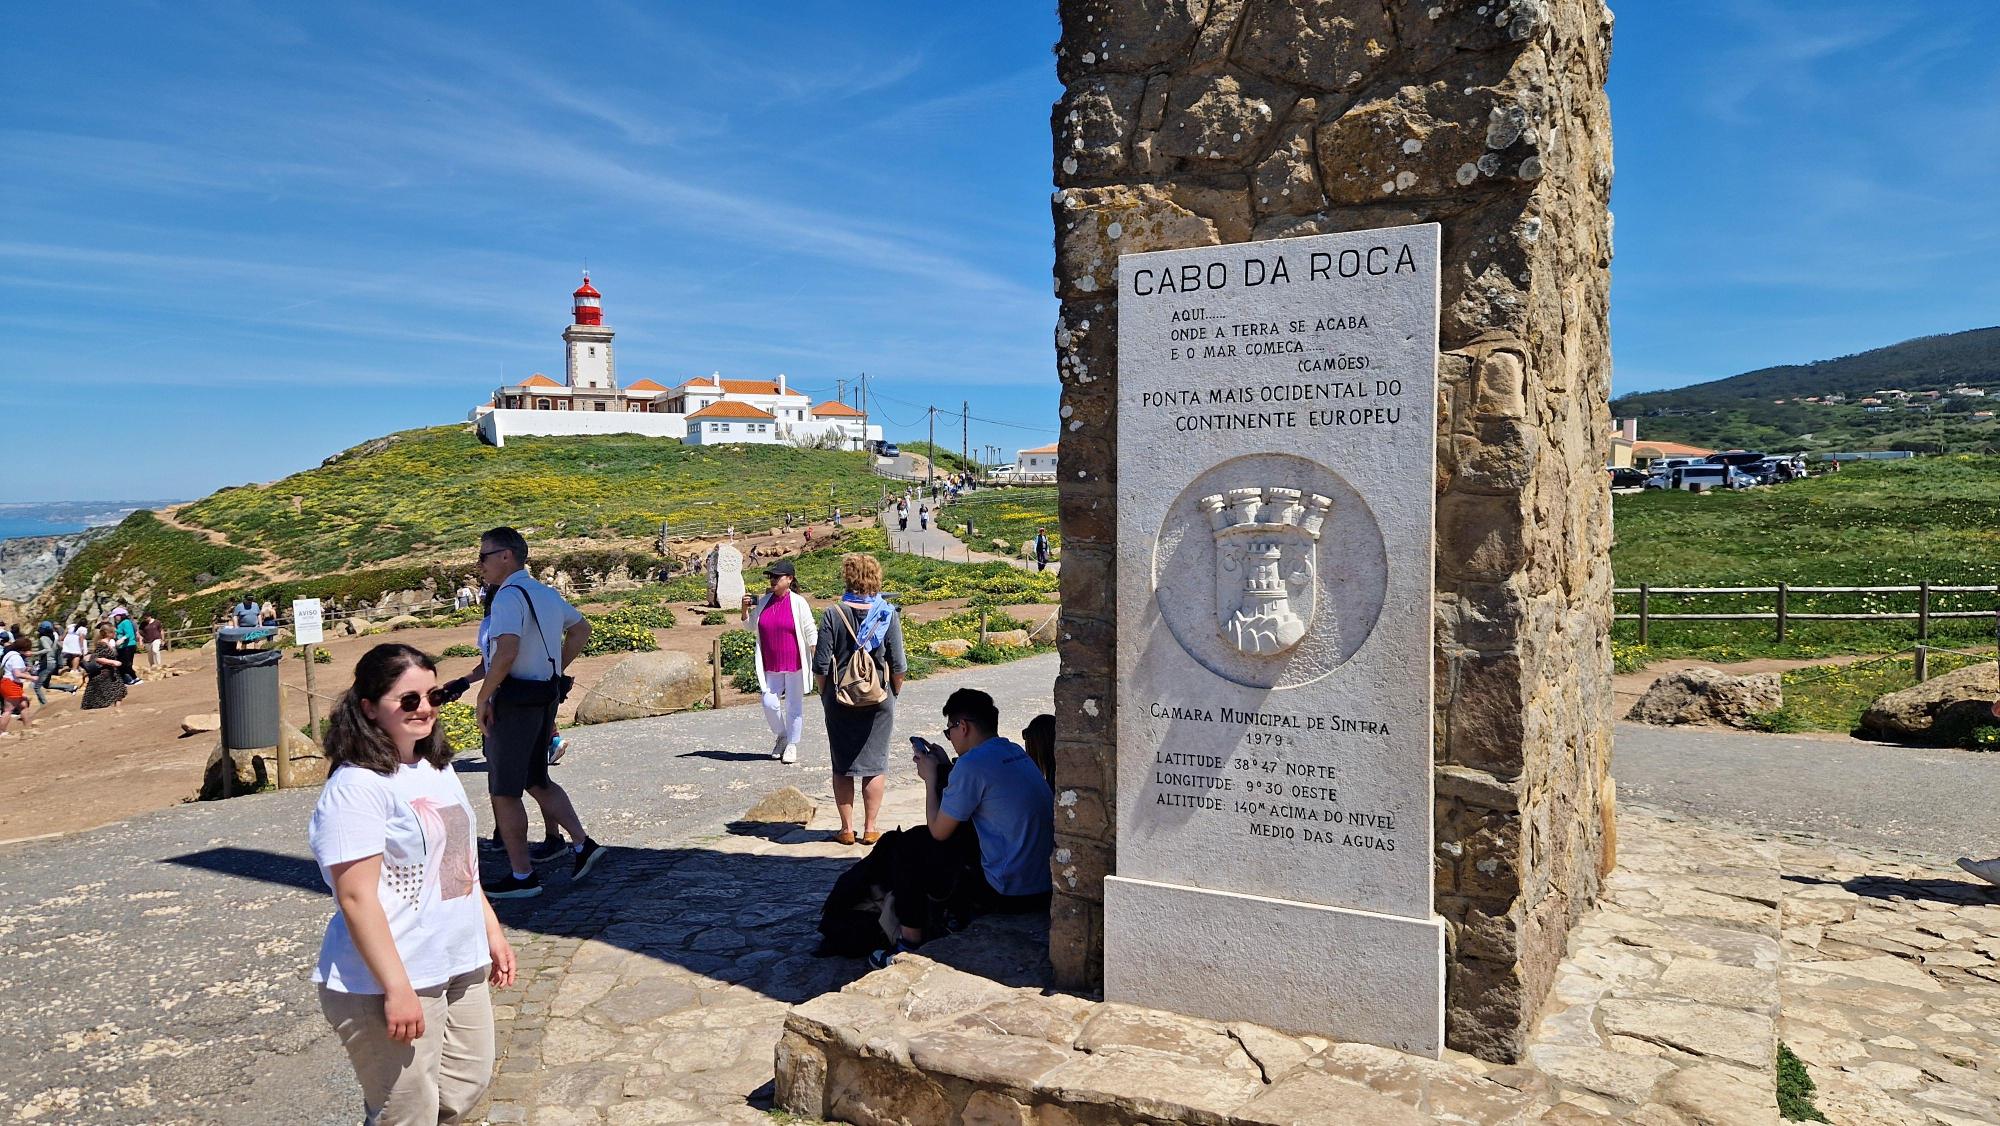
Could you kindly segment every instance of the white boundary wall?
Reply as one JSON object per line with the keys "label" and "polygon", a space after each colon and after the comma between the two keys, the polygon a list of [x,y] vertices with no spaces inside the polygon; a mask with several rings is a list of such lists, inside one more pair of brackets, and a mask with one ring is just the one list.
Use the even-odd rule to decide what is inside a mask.
{"label": "white boundary wall", "polygon": [[476,423],[481,439],[497,447],[504,447],[507,438],[527,436],[579,436],[625,434],[681,440],[686,436],[685,416],[680,414],[631,412],[563,411],[516,409],[492,409],[478,416]]}

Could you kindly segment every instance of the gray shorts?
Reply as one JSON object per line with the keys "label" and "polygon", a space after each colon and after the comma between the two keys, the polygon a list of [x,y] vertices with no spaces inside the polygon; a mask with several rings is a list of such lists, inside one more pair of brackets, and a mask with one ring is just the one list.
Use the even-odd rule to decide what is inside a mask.
{"label": "gray shorts", "polygon": [[492,796],[519,798],[528,790],[549,785],[547,756],[550,731],[554,724],[557,707],[555,703],[538,706],[507,705],[496,701],[493,705],[492,729],[484,739],[484,751],[488,766],[488,790]]}

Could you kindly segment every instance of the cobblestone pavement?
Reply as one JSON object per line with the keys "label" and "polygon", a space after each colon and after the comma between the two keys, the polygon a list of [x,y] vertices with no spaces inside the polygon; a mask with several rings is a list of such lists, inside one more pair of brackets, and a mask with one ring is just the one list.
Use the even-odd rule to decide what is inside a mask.
{"label": "cobblestone pavement", "polygon": [[[0,847],[0,1112],[0,1123],[353,1123],[360,1099],[346,1060],[326,1030],[309,978],[331,904],[306,849],[306,823],[318,792],[301,790],[175,807],[86,833]],[[498,904],[520,950],[524,986],[512,1016],[535,1019],[585,938],[611,922],[616,899],[700,902],[697,883],[740,902],[817,904],[824,892],[794,893],[814,864],[787,853],[754,863],[713,848],[720,827],[778,785],[798,784],[832,816],[823,730],[810,714],[800,766],[784,767],[767,756],[772,741],[758,708],[748,706],[577,729],[556,778],[569,789],[594,836],[616,849],[581,886],[570,887],[559,863],[542,867],[548,895]],[[1049,707],[1056,658],[1041,656],[910,683],[898,709],[901,731],[936,732],[943,698],[968,683],[992,692],[1012,728]],[[891,797],[918,786],[905,756],[892,755]],[[460,764],[482,816],[480,763]]]}
{"label": "cobblestone pavement", "polygon": [[[598,836],[619,849],[580,887],[554,875],[548,896],[500,905],[522,956],[522,986],[500,1000],[503,1060],[490,1105],[494,1121],[755,1121],[784,1007],[860,974],[859,964],[810,958],[815,911],[826,884],[855,851],[813,840],[831,819],[821,737],[809,723],[804,766],[784,769],[764,755],[770,741],[755,707],[579,729],[559,774]],[[352,1122],[359,1094],[318,1013],[307,976],[330,905],[304,850],[312,791],[180,807],[73,837],[0,847],[0,1108],[0,1122]],[[1716,959],[1671,939],[1676,927],[1709,925],[1775,940],[1783,1012],[1775,1029],[1811,1066],[1829,1116],[1844,1122],[1996,1122],[1992,1057],[2000,1031],[2000,898],[1935,858],[1790,835],[1789,792],[1756,783],[1775,813],[1749,829],[1685,821],[1653,835],[1697,850],[1650,853],[1629,788],[1625,876],[1613,881],[1603,939],[1573,949],[1571,965],[1604,985],[1589,1022],[1601,1049],[1642,1061],[1731,1061],[1722,1039],[1678,1040],[1649,1014],[1607,1001],[1642,1001],[1647,990],[1709,988],[1721,1007],[1753,1015],[1758,1003],[1730,1004],[1745,978],[1706,967],[1768,971],[1749,945]],[[1920,753],[1896,760],[1857,801],[1900,827],[1950,820],[1962,804],[1991,818],[1970,759],[1937,765]],[[912,683],[901,707],[903,731],[930,732],[943,696],[962,683],[994,691],[1010,729],[1047,707],[1056,660],[1046,656]],[[766,792],[792,781],[822,803],[815,829],[783,841],[725,834],[720,827]],[[1668,733],[1638,741],[1620,727],[1619,776],[1671,777],[1677,763],[1709,752],[1710,733]],[[1704,781],[1691,804],[1750,821],[1757,803]],[[916,782],[897,755],[887,826],[908,819]],[[1557,1076],[1552,1088],[1577,1107],[1635,1105]],[[1748,776],[1761,777],[1755,742],[1726,742]],[[1657,886],[1722,875],[1738,882],[1686,892]],[[1565,1005],[1582,1005],[1596,985],[1579,976]],[[1870,831],[1858,820],[1824,825],[1829,833]]]}

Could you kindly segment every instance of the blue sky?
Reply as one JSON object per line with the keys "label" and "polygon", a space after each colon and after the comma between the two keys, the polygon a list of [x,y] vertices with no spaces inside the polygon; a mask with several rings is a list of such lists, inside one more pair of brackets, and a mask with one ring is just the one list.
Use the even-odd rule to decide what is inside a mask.
{"label": "blue sky", "polygon": [[[575,10],[517,5],[105,4],[87,20],[16,8],[0,44],[0,350],[6,420],[46,467],[30,488],[12,474],[2,499],[199,495],[221,485],[271,479],[387,430],[458,420],[502,381],[559,368],[568,294],[587,260],[617,332],[621,378],[786,374],[815,392],[867,371],[892,436],[920,437],[924,404],[972,401],[972,444],[1015,448],[1055,437],[1047,123],[1056,25],[1052,4],[643,5],[612,0]],[[1618,391],[1673,385],[2000,321],[2000,213],[1990,179],[2000,150],[2000,73],[1983,53],[2000,39],[2000,4],[1962,0],[1907,6],[1689,2],[1620,4],[1612,89],[1618,160],[1613,318]]]}

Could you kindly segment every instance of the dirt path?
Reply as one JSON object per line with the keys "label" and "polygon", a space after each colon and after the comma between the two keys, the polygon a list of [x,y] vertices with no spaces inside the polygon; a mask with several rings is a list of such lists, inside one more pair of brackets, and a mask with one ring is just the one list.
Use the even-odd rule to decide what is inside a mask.
{"label": "dirt path", "polygon": [[[161,522],[174,529],[200,536],[215,545],[250,552],[260,559],[249,568],[258,582],[276,582],[296,577],[274,554],[259,546],[235,543],[223,532],[181,520],[178,513],[187,505],[174,505],[156,511],[155,515]],[[242,577],[223,583],[215,584],[196,594],[206,594],[243,585]]]}

